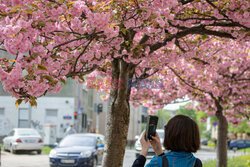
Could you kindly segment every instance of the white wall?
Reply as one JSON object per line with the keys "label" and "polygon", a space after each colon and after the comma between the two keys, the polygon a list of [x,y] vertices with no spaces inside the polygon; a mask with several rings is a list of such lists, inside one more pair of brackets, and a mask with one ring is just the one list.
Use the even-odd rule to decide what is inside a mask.
{"label": "white wall", "polygon": [[[74,105],[75,103],[74,98],[62,97],[42,97],[37,100],[38,107],[33,107],[29,110],[31,110],[31,120],[30,125],[31,127],[36,129],[41,133],[43,133],[44,125],[46,122],[46,110],[57,110],[57,116],[54,120],[54,124],[56,124],[57,130],[57,138],[59,138],[63,137],[64,131],[67,127],[69,124],[73,124],[74,118],[73,113],[74,115]],[[0,109],[4,107],[4,116],[0,116],[0,136],[5,135],[7,135],[12,128],[14,128],[18,127],[18,111],[16,108],[15,103],[15,99],[9,96],[0,96]],[[28,103],[26,104],[24,103],[19,106],[19,108],[29,108],[29,104]],[[64,115],[65,116],[71,117],[71,119],[64,119]]]}
{"label": "white wall", "polygon": [[2,115],[0,115],[0,136],[7,135],[11,130],[13,128],[18,126],[18,122],[17,122],[18,117],[17,110],[15,106],[15,99],[12,98],[8,96],[0,96],[0,108],[3,109],[4,114]]}

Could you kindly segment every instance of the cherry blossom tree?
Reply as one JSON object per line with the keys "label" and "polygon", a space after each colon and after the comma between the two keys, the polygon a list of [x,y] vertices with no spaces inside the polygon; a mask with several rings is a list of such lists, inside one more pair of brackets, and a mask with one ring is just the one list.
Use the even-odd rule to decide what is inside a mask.
{"label": "cherry blossom tree", "polygon": [[[188,78],[183,79],[175,70],[177,76],[182,80],[185,85],[189,87],[187,90],[191,98],[199,102],[199,109],[206,111],[210,115],[216,115],[218,122],[218,129],[217,152],[217,166],[227,166],[227,143],[228,125],[228,121],[237,124],[245,119],[249,119],[249,82],[250,76],[248,50],[247,43],[235,43],[231,42],[229,43],[216,44],[219,51],[218,51],[210,57],[214,60],[210,61],[206,57],[199,55],[199,60],[195,62],[196,70],[197,70],[196,77],[189,75],[184,75]],[[228,50],[228,44],[232,45],[233,50]]]}
{"label": "cherry blossom tree", "polygon": [[[250,102],[249,82],[250,78],[249,61],[249,51],[248,42],[220,41],[214,38],[208,40],[207,42],[197,43],[194,48],[185,51],[186,53],[190,51],[194,53],[191,57],[185,56],[181,61],[168,63],[164,66],[164,73],[168,73],[168,77],[164,80],[169,84],[164,84],[165,87],[158,92],[151,93],[149,99],[155,99],[154,105],[161,105],[171,98],[161,95],[168,91],[168,96],[173,96],[180,91],[179,95],[187,94],[189,98],[199,103],[198,110],[206,111],[209,116],[215,115],[218,120],[217,160],[217,165],[218,167],[227,165],[227,145],[228,121],[236,125],[245,119],[249,120],[249,108]],[[147,96],[149,94],[144,91],[137,100],[143,100],[143,96]],[[207,45],[209,40],[213,40],[214,42]],[[165,85],[175,85],[175,87],[168,87]],[[228,50],[230,44],[232,50]],[[199,53],[201,49],[203,52]]]}
{"label": "cherry blossom tree", "polygon": [[[172,62],[181,64],[183,60],[179,57],[192,58],[194,52],[185,52],[200,42],[210,39],[209,45],[215,37],[219,40],[231,39],[227,42],[228,49],[232,49],[231,41],[247,41],[249,30],[249,2],[245,0],[235,0],[231,1],[223,0],[212,1],[208,0],[154,0],[150,1],[138,0],[31,0],[0,0],[0,35],[1,51],[11,54],[0,59],[0,80],[4,86],[4,90],[11,93],[17,100],[17,105],[24,101],[36,106],[36,99],[44,95],[48,92],[60,92],[62,84],[66,82],[66,78],[71,77],[81,82],[85,82],[84,76],[93,72],[110,78],[108,86],[101,89],[110,89],[110,108],[107,126],[107,138],[103,163],[103,167],[122,166],[128,128],[130,111],[129,104],[130,99],[136,99],[133,95],[144,91],[132,88],[128,83],[128,78],[138,80],[159,75],[158,79],[167,77],[171,79],[169,75],[159,76],[165,72],[163,67]],[[160,96],[172,99],[167,92],[163,92]],[[175,93],[177,97],[182,95],[185,91]],[[152,104],[157,101],[151,99]],[[199,60],[199,56],[193,58]],[[157,93],[156,89],[151,91]],[[208,52],[205,48],[204,53]],[[201,49],[199,54],[203,53]]]}

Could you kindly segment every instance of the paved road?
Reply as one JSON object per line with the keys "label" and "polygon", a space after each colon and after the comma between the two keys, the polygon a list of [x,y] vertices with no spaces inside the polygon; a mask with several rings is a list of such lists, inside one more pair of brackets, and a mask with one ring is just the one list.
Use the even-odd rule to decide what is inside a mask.
{"label": "paved road", "polygon": [[[8,152],[2,152],[1,161],[2,159],[2,167],[49,167],[49,160],[48,155],[38,155],[35,153],[21,153],[13,155]],[[216,157],[216,153],[214,151],[210,150],[211,151],[204,150],[203,151],[199,151],[194,155],[199,158],[200,158],[203,162],[206,161],[217,158]],[[124,163],[123,167],[131,167],[133,162],[135,159],[135,152],[136,151],[127,149],[125,153],[124,162]],[[228,154],[229,157],[238,156],[244,153],[239,152],[235,153],[234,153],[231,151],[229,151]],[[151,159],[147,159],[147,164],[150,160]],[[100,167],[102,166],[97,166]]]}
{"label": "paved road", "polygon": [[0,152],[2,153],[1,157],[1,161],[2,167],[49,167],[49,160],[48,155],[38,155],[35,153],[24,153],[14,154],[14,155],[8,152]]}

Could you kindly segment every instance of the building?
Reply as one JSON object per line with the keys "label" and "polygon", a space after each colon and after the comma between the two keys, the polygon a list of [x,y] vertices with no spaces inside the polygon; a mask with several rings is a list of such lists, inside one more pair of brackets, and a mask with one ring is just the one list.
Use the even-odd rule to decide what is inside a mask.
{"label": "building", "polygon": [[[92,112],[88,105],[89,96],[88,98],[88,90],[83,86],[79,84],[74,80],[68,79],[61,92],[57,94],[49,93],[45,96],[37,99],[37,107],[31,107],[29,103],[23,103],[16,109],[15,102],[16,98],[12,98],[10,94],[5,92],[0,85],[0,136],[4,136],[8,134],[12,128],[28,128],[28,127],[37,129],[43,135],[44,125],[49,124],[56,125],[56,136],[58,139],[62,138],[67,127],[72,123],[78,132],[88,132],[88,126],[93,121],[91,116]],[[77,116],[74,115],[77,114]]]}
{"label": "building", "polygon": [[89,108],[91,115],[89,118],[92,118],[88,120],[89,124],[89,132],[98,133],[105,135],[105,131],[107,119],[108,109],[108,102],[105,102],[100,99],[100,94],[94,89],[89,89]]}
{"label": "building", "polygon": [[135,136],[140,135],[141,132],[145,129],[146,125],[146,118],[148,114],[147,109],[147,108],[142,106],[134,107],[134,106],[130,104],[131,108],[130,109],[130,122],[129,127],[128,134],[127,138],[128,142],[129,145],[133,145],[135,141]]}

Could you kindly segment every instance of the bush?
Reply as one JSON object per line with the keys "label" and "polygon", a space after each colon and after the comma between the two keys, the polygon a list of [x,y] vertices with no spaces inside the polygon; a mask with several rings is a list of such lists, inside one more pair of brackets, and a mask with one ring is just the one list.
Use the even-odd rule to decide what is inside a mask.
{"label": "bush", "polygon": [[44,154],[49,154],[52,149],[51,147],[43,147],[42,152]]}
{"label": "bush", "polygon": [[209,147],[215,148],[215,146],[214,142],[209,141],[207,145]]}

